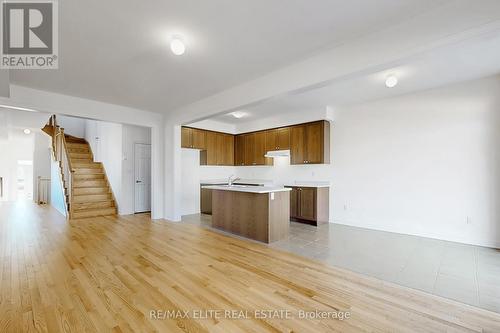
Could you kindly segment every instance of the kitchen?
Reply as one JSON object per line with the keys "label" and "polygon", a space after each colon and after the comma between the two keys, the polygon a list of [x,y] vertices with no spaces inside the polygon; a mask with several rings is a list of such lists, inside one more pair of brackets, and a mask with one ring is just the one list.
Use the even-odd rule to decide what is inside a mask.
{"label": "kitchen", "polygon": [[[191,211],[183,215],[202,214],[212,214],[212,226],[241,236],[269,243],[287,237],[289,220],[315,226],[329,222],[330,182],[327,178],[319,178],[316,171],[330,167],[330,132],[332,127],[329,121],[323,120],[289,123],[285,126],[269,127],[241,133],[216,131],[211,129],[223,127],[214,120],[182,126],[183,168],[183,190],[183,210],[186,203],[191,206]],[[247,228],[242,228],[237,220],[246,225],[254,225],[257,221],[268,220],[269,226],[280,225],[278,235],[257,235],[255,231],[249,232]],[[286,202],[280,208],[272,209],[275,200]],[[246,203],[251,208],[244,213],[240,209]],[[269,200],[251,200],[260,196],[266,196]],[[259,217],[263,211],[270,212]],[[242,194],[247,199],[241,199]],[[293,172],[286,172],[287,168]]]}

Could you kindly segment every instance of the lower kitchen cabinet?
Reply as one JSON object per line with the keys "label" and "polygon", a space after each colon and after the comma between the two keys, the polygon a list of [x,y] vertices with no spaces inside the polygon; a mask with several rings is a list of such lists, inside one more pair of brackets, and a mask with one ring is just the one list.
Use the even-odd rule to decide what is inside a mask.
{"label": "lower kitchen cabinet", "polygon": [[319,224],[324,223],[328,223],[329,217],[329,187],[305,187],[285,186],[291,188],[292,190],[290,194],[290,216],[292,220],[317,226]]}
{"label": "lower kitchen cabinet", "polygon": [[212,190],[210,189],[205,189],[201,188],[200,193],[200,210],[202,214],[212,214]]}

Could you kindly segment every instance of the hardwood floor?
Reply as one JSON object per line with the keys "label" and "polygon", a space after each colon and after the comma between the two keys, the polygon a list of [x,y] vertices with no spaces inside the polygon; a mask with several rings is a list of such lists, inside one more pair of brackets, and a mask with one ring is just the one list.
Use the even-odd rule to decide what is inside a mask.
{"label": "hardwood floor", "polygon": [[[40,207],[27,203],[0,203],[0,332],[96,332],[309,332],[356,332],[361,331],[390,332],[500,332],[500,315],[332,267],[256,243],[225,236],[197,226],[150,220],[149,215],[98,217],[68,222],[53,209]],[[254,310],[289,310],[291,318],[268,318],[226,319],[222,318],[192,319],[196,315],[204,314],[193,310],[248,310],[251,318]],[[298,310],[350,313],[349,319],[297,319]],[[190,318],[152,319],[152,310],[187,310]],[[260,316],[278,313],[260,312]]]}

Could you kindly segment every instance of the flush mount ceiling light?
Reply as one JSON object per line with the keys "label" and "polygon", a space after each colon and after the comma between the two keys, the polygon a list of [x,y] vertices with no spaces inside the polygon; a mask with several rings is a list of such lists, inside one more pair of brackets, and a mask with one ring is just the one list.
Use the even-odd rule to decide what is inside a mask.
{"label": "flush mount ceiling light", "polygon": [[184,43],[181,38],[177,37],[175,37],[171,40],[170,44],[170,48],[173,54],[178,55],[182,55],[185,53],[186,47]]}
{"label": "flush mount ceiling light", "polygon": [[396,76],[392,75],[391,75],[386,78],[385,84],[388,88],[392,88],[394,87],[398,84],[398,80]]}
{"label": "flush mount ceiling light", "polygon": [[31,130],[29,129],[25,129],[23,130],[24,134],[28,135],[31,134]]}
{"label": "flush mount ceiling light", "polygon": [[236,112],[232,112],[229,114],[235,118],[239,119],[244,117],[248,114],[242,111],[234,111]]}

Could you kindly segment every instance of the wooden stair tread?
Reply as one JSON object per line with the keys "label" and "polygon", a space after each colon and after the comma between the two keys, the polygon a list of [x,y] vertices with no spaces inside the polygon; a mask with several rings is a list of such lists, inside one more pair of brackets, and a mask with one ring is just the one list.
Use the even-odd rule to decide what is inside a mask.
{"label": "wooden stair tread", "polygon": [[73,218],[77,219],[78,218],[83,218],[101,216],[105,216],[116,215],[116,209],[115,207],[111,207],[109,208],[103,208],[89,209],[82,211],[77,211],[73,212]]}
{"label": "wooden stair tread", "polygon": [[104,180],[104,173],[96,173],[92,174],[74,174],[74,178],[75,182],[79,181],[96,180]]}
{"label": "wooden stair tread", "polygon": [[108,199],[108,200],[97,201],[93,202],[75,203],[73,203],[73,211],[80,211],[88,209],[104,208],[115,207],[115,203],[112,199]]}
{"label": "wooden stair tread", "polygon": [[93,179],[89,180],[88,179],[86,180],[74,180],[73,187],[76,188],[92,188],[103,187],[107,187],[107,183],[104,179],[92,180]]}
{"label": "wooden stair tread", "polygon": [[97,162],[92,162],[94,161],[87,163],[72,163],[72,167],[75,168],[83,169],[87,169],[102,168],[102,164]]}

